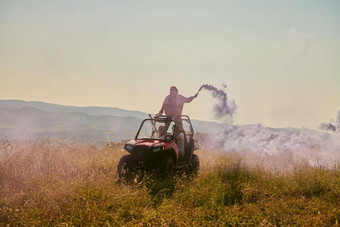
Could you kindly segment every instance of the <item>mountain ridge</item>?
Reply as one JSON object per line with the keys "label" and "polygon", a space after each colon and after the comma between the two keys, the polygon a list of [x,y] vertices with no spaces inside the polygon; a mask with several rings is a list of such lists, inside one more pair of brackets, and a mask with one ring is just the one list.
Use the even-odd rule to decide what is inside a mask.
{"label": "mountain ridge", "polygon": [[[103,143],[114,140],[118,141],[134,137],[142,120],[148,118],[148,114],[138,111],[132,111],[126,110],[116,107],[97,107],[93,106],[89,107],[66,106],[62,105],[37,101],[9,100],[0,100],[0,136],[4,138],[15,139],[54,138],[69,139],[81,142],[99,143]],[[212,129],[223,128],[225,125],[214,122],[192,120],[195,131],[206,132]]]}
{"label": "mountain ridge", "polygon": [[[57,138],[70,140],[83,143],[93,143],[104,144],[109,141],[119,141],[134,138],[140,124],[143,119],[148,118],[148,114],[143,112],[126,110],[116,107],[85,107],[67,106],[56,104],[37,101],[9,100],[0,100],[0,138],[9,139],[26,139],[33,140],[37,138]],[[302,130],[290,127],[284,128],[277,128],[267,127],[260,124],[246,125],[231,125],[193,119],[192,121],[195,132],[208,133],[213,134],[217,132],[227,135],[231,135],[230,132],[237,134],[239,139],[249,131],[261,129],[270,134],[283,131],[289,135],[294,134],[298,134]],[[316,130],[306,129],[312,131],[318,131]]]}

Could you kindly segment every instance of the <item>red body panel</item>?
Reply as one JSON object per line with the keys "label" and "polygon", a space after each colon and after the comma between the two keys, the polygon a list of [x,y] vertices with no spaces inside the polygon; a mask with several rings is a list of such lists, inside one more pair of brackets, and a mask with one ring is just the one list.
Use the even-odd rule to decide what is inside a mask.
{"label": "red body panel", "polygon": [[176,143],[173,141],[169,141],[171,142],[166,142],[165,145],[165,150],[167,150],[171,148],[173,148],[175,151],[177,157],[177,161],[179,157],[179,153]]}
{"label": "red body panel", "polygon": [[143,139],[141,140],[131,140],[125,144],[130,144],[134,146],[152,147],[157,147],[164,146],[165,150],[165,151],[172,148],[175,152],[178,160],[179,156],[179,154],[178,149],[176,144],[173,140],[168,142],[166,141],[151,139]]}

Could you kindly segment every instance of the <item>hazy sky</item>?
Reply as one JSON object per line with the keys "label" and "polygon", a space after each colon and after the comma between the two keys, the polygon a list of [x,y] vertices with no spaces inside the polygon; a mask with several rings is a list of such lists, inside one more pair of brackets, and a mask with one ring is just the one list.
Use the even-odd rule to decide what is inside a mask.
{"label": "hazy sky", "polygon": [[[259,123],[274,127],[300,127],[317,128],[320,123],[335,117],[340,107],[340,0],[334,0],[276,0],[247,1],[225,0],[120,0],[99,0],[95,1],[75,0],[0,0],[0,99],[17,99],[41,101],[73,106],[106,106],[157,113],[171,85],[176,85],[183,96],[193,96],[202,84],[209,83],[222,89],[222,83],[226,84],[228,97],[235,100],[238,107],[234,120],[235,124],[250,124]],[[196,119],[213,120],[212,108],[215,102],[207,91],[203,91],[198,98],[184,107],[184,112]]]}

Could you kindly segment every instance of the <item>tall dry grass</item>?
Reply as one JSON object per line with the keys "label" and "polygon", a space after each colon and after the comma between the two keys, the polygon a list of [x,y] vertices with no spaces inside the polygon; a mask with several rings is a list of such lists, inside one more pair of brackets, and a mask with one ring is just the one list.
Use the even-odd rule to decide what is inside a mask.
{"label": "tall dry grass", "polygon": [[[297,164],[287,170],[279,171],[268,168],[260,163],[250,161],[256,159],[256,153],[227,153],[215,150],[202,149],[197,152],[201,160],[200,174],[193,178],[182,176],[168,182],[157,182],[152,179],[146,179],[138,183],[130,185],[117,183],[116,167],[120,157],[125,153],[120,143],[110,143],[103,147],[74,144],[67,141],[39,140],[32,142],[2,141],[0,148],[0,225],[17,226],[30,225],[41,226],[133,226],[137,225],[146,226],[253,226],[337,226],[340,219],[340,171],[336,164],[333,169],[320,166],[311,166],[304,162]],[[289,155],[269,158],[290,162]]]}

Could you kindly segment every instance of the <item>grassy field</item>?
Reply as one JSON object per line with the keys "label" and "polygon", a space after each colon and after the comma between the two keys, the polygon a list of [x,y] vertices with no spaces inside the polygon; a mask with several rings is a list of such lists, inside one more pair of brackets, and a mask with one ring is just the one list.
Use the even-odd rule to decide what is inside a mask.
{"label": "grassy field", "polygon": [[[126,153],[122,148],[122,144],[111,143],[104,147],[99,148],[93,145],[75,145],[65,141],[40,140],[35,142],[2,142],[0,147],[0,226],[123,226],[282,226],[338,226],[340,219],[340,170],[336,163],[331,169],[320,166],[312,167],[304,162],[294,164],[292,168],[270,169],[258,162],[251,162],[259,158],[254,154],[244,152],[236,153],[202,149],[197,152],[201,160],[201,169],[199,175],[193,178],[182,176],[167,182],[158,182],[148,179],[133,185],[117,184],[116,167],[120,157]],[[287,155],[267,158],[271,159],[284,160],[291,165],[291,155]]]}

